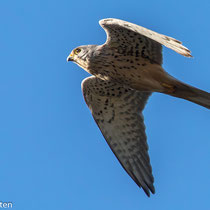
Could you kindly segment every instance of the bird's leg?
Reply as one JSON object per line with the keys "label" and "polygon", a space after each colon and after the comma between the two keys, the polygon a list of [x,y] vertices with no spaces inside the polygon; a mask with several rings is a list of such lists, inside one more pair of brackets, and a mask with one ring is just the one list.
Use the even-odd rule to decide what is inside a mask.
{"label": "bird's leg", "polygon": [[170,94],[171,93],[175,93],[176,89],[176,86],[174,85],[169,84],[165,83],[161,83],[161,84],[165,89],[167,94],[168,92]]}

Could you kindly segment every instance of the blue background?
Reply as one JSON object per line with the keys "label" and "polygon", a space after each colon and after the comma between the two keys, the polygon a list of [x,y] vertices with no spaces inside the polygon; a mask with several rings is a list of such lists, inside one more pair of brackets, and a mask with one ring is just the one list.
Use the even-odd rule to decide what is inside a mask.
{"label": "blue background", "polygon": [[106,36],[102,28],[97,24],[100,19],[111,17],[126,20],[181,40],[192,52],[194,59],[185,58],[168,49],[164,48],[164,67],[169,73],[183,81],[210,92],[210,76],[209,57],[210,41],[209,12],[210,4],[208,0],[195,1],[189,0],[169,1],[165,0],[135,1],[108,0],[104,1],[48,0],[21,0],[17,1],[0,0],[0,90],[0,201],[13,201],[13,209],[24,210],[68,209],[73,210],[113,210],[118,209],[123,210],[152,210],[156,209],[167,210],[187,209],[194,210],[200,209],[205,210],[210,209],[210,113],[207,109],[183,100],[156,93],[151,98],[144,112],[151,158],[155,180],[156,194],[148,198],[136,185],[121,167],[106,143],[93,120],[91,115],[83,99],[80,82],[89,75],[73,63],[67,63],[66,58],[72,49],[80,45],[89,44],[102,44],[106,40]]}

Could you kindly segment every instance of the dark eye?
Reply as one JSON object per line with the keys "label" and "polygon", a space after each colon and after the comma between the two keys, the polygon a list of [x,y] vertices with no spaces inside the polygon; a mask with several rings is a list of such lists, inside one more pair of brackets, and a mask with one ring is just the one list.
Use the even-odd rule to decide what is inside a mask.
{"label": "dark eye", "polygon": [[82,51],[80,50],[82,49],[78,48],[74,50],[74,54],[76,54],[76,55],[80,53]]}

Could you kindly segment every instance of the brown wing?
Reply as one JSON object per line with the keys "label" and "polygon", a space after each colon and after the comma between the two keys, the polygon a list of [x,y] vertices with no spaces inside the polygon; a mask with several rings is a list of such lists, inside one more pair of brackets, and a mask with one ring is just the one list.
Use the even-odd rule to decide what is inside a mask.
{"label": "brown wing", "polygon": [[112,46],[113,43],[118,45],[118,46],[134,52],[134,48],[138,52],[143,54],[143,57],[147,58],[156,63],[162,64],[162,52],[161,44],[177,52],[178,53],[187,57],[192,57],[189,50],[183,46],[181,42],[175,39],[158,33],[140,26],[122,20],[110,18],[108,19],[103,19],[98,22],[106,32],[107,36],[107,40],[105,44]]}
{"label": "brown wing", "polygon": [[153,185],[154,181],[152,170],[148,153],[148,147],[146,139],[145,129],[142,112],[147,100],[151,93],[147,92],[141,92],[133,90],[129,88],[122,87],[122,85],[108,81],[104,81],[93,76],[82,81],[82,89],[85,100],[96,122],[108,144],[116,156],[123,167],[140,188],[141,186],[149,197],[150,191],[154,194],[155,190]]}

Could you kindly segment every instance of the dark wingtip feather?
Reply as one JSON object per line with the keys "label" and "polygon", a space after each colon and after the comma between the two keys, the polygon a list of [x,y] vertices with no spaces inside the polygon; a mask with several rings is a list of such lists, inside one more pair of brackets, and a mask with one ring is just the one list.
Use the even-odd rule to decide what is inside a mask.
{"label": "dark wingtip feather", "polygon": [[148,188],[146,188],[142,187],[142,188],[148,197],[150,197],[150,192]]}

